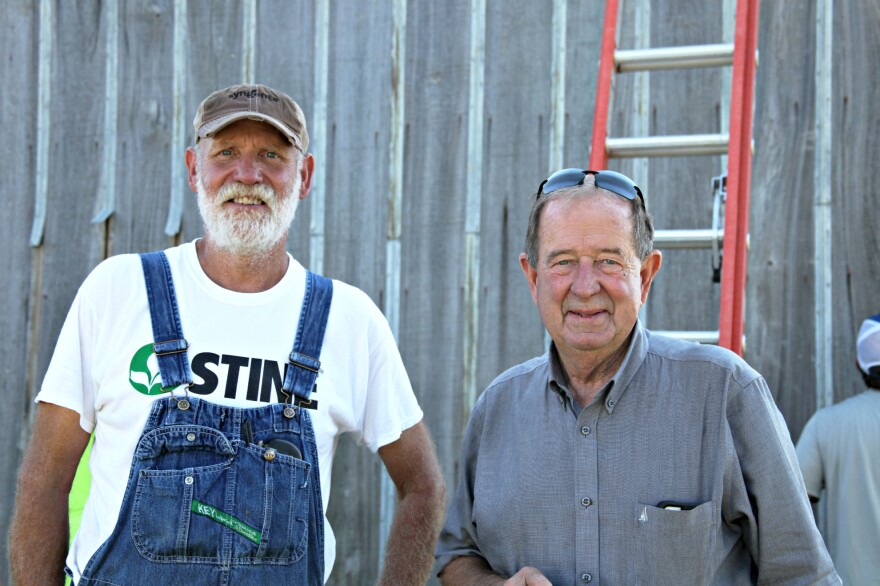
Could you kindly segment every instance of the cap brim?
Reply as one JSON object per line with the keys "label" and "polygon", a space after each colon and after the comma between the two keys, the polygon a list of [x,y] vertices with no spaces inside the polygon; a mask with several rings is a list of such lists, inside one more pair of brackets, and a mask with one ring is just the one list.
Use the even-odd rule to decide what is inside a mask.
{"label": "cap brim", "polygon": [[237,121],[245,119],[255,120],[265,122],[271,125],[281,132],[298,150],[304,151],[302,146],[300,137],[285,124],[273,117],[264,114],[248,111],[242,112],[233,112],[217,118],[203,124],[199,129],[197,135],[197,139],[214,137],[213,135],[227,126]]}

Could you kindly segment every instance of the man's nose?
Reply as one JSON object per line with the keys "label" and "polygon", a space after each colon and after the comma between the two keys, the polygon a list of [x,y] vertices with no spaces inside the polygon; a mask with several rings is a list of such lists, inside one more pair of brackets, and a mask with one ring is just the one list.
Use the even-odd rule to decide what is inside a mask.
{"label": "man's nose", "polygon": [[234,169],[233,178],[236,181],[245,184],[255,184],[262,183],[263,179],[263,173],[258,161],[254,157],[248,156],[242,156],[237,161]]}
{"label": "man's nose", "polygon": [[595,294],[600,290],[599,275],[592,262],[584,260],[578,263],[573,275],[571,287],[571,291],[578,296],[586,297]]}

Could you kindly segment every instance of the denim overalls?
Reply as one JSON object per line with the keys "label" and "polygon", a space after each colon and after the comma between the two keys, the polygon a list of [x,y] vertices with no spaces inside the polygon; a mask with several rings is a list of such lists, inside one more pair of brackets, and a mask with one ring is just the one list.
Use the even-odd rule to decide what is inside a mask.
{"label": "denim overalls", "polygon": [[[282,389],[288,401],[255,408],[225,407],[179,393],[155,401],[134,453],[127,487],[114,531],[90,559],[77,586],[147,584],[176,585],[279,584],[323,584],[323,513],[315,435],[308,412],[299,406],[307,404],[320,368],[319,357],[332,295],[332,281],[308,271],[302,310]],[[164,388],[169,389],[192,382],[169,265],[163,252],[141,254],[157,356]]]}

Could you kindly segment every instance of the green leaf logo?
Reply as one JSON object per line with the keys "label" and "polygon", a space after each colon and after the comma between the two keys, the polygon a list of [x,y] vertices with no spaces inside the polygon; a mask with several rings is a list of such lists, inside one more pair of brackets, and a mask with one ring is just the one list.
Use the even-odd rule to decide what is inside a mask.
{"label": "green leaf logo", "polygon": [[[131,385],[138,392],[145,395],[158,395],[163,393],[161,382],[159,375],[158,365],[154,356],[153,347],[153,343],[148,343],[140,348],[134,355],[131,361],[129,379]],[[151,364],[155,369],[155,375],[150,368]]]}

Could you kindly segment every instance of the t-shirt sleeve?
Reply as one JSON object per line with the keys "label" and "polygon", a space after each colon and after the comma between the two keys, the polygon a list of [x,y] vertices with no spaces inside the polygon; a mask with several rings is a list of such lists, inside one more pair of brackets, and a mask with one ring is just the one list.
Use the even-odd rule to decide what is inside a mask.
{"label": "t-shirt sleeve", "polygon": [[808,422],[804,428],[797,444],[796,451],[798,460],[803,476],[807,491],[809,495],[818,498],[824,487],[824,477],[822,457],[818,439],[819,413],[816,413]]}
{"label": "t-shirt sleeve", "polygon": [[50,403],[73,410],[80,414],[80,427],[90,434],[94,429],[96,420],[94,402],[95,392],[91,370],[91,358],[92,347],[87,341],[93,339],[94,318],[88,298],[88,280],[78,291],[64,322],[40,390],[34,401]]}
{"label": "t-shirt sleeve", "polygon": [[394,338],[386,320],[376,308],[376,315],[371,326],[375,329],[377,342],[370,349],[368,382],[361,429],[361,441],[374,453],[380,448],[399,439],[403,431],[411,427],[423,419],[423,414],[413,390]]}

